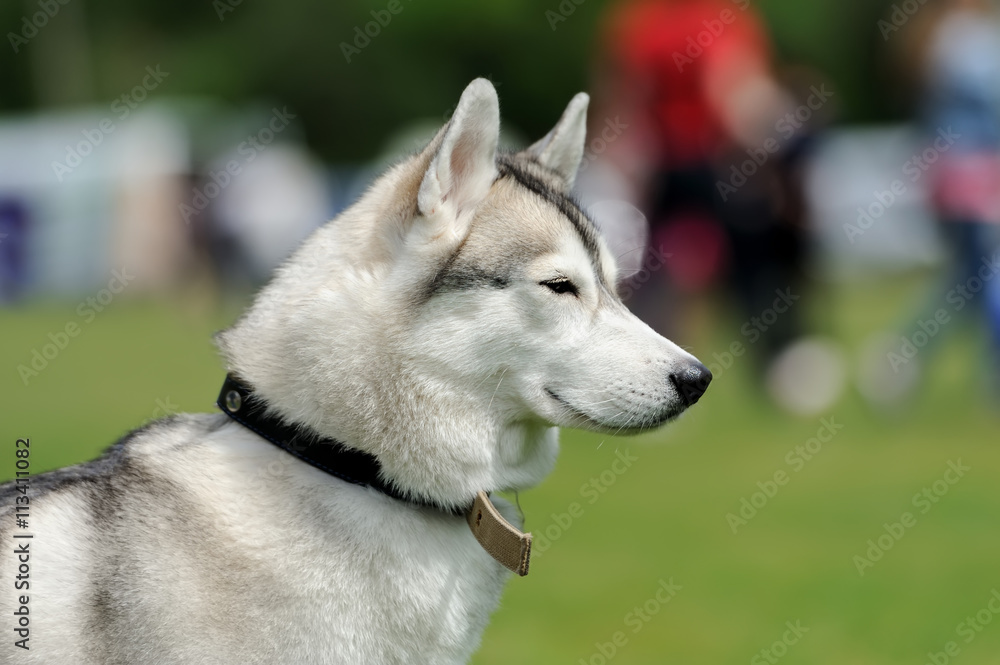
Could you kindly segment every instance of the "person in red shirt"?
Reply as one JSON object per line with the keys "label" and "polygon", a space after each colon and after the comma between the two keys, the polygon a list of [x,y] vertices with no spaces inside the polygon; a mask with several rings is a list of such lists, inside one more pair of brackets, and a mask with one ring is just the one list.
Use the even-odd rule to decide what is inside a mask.
{"label": "person in red shirt", "polygon": [[[654,328],[669,334],[678,303],[667,300],[702,290],[725,275],[744,320],[760,315],[775,299],[775,290],[798,286],[803,246],[794,180],[790,177],[807,133],[786,137],[778,131],[780,119],[795,106],[792,94],[779,85],[773,71],[771,46],[767,31],[748,0],[625,0],[613,5],[605,22],[595,118],[618,115],[629,120],[631,137],[610,145],[606,155],[632,182],[650,222],[650,240],[654,250],[670,255],[663,272],[669,280],[655,280],[636,290],[631,306]],[[798,313],[783,317],[758,343],[766,359],[774,356],[798,335]],[[785,139],[752,176],[732,180],[732,168],[748,160],[748,154],[777,139]]]}

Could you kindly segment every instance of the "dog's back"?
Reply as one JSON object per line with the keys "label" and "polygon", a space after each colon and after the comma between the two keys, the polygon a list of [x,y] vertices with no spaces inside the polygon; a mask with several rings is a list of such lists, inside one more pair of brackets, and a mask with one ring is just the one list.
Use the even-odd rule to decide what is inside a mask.
{"label": "dog's back", "polygon": [[[175,416],[132,433],[94,462],[38,476],[30,481],[28,528],[16,530],[31,539],[12,539],[14,483],[0,487],[5,512],[0,535],[4,543],[27,543],[26,589],[0,595],[0,615],[13,618],[21,594],[28,598],[28,649],[6,660],[18,648],[5,643],[0,661],[73,665],[124,663],[363,663],[464,662],[478,643],[478,637],[498,599],[506,575],[469,535],[465,525],[432,509],[399,509],[397,502],[368,488],[342,483],[331,488],[330,477],[299,462],[219,415]],[[0,554],[0,575],[11,581],[22,563],[11,545]],[[372,642],[372,633],[392,635],[394,639]]]}

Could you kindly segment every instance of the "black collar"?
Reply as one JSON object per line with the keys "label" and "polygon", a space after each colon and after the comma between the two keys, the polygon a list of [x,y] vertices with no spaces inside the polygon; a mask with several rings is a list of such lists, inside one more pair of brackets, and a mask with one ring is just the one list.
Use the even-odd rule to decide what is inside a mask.
{"label": "black collar", "polygon": [[385,481],[381,476],[381,465],[376,457],[368,453],[349,448],[337,440],[322,437],[304,427],[287,424],[278,417],[267,414],[267,402],[253,393],[252,389],[230,373],[222,387],[217,403],[221,410],[231,418],[280,448],[309,464],[347,482],[373,488],[392,498],[421,507],[431,507],[455,516],[466,514],[469,507],[455,508],[443,506],[434,502],[411,498],[402,492],[390,481]]}

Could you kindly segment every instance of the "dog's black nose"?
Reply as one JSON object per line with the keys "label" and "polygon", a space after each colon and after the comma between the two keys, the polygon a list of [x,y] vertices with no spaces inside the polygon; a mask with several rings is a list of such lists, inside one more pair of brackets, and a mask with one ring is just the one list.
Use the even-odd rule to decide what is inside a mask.
{"label": "dog's black nose", "polygon": [[678,372],[670,374],[669,379],[686,405],[690,406],[696,403],[705,392],[712,379],[712,374],[704,365],[696,361],[682,367]]}

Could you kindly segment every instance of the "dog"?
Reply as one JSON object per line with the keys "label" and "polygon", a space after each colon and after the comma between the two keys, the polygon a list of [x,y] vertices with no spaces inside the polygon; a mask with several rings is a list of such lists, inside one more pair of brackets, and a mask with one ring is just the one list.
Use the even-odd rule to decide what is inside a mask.
{"label": "dog", "polygon": [[[0,616],[8,618],[2,662],[87,665],[464,663],[470,658],[512,572],[527,573],[530,540],[511,505],[488,493],[536,486],[551,470],[557,456],[559,426],[626,435],[656,428],[679,415],[703,394],[712,376],[700,362],[632,316],[616,293],[621,278],[611,246],[571,194],[584,151],[588,96],[576,95],[550,134],[521,152],[498,152],[499,104],[493,84],[478,78],[465,89],[451,119],[422,150],[389,169],[345,212],[316,231],[275,274],[240,320],[216,337],[230,375],[219,398],[223,413],[173,416],[132,432],[95,461],[2,486],[0,577],[10,582],[30,559],[23,587],[0,594]],[[30,541],[14,527],[15,504],[30,503]]]}

